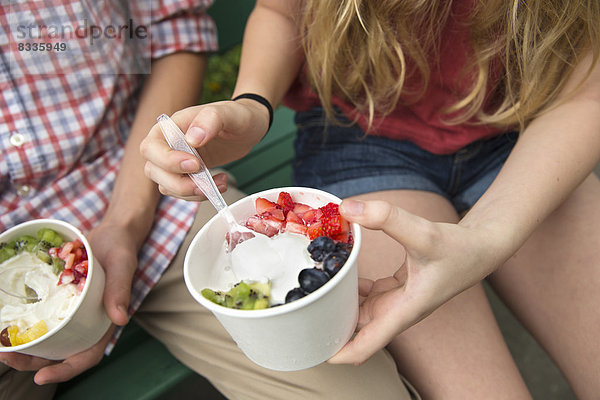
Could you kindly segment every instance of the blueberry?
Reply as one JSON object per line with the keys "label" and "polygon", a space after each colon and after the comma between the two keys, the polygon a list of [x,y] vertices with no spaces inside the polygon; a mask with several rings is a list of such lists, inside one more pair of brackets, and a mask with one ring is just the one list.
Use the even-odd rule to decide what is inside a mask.
{"label": "blueberry", "polygon": [[317,268],[307,268],[300,271],[298,278],[299,283],[301,288],[310,293],[316,290],[323,285],[329,280],[329,276],[322,270]]}
{"label": "blueberry", "polygon": [[323,263],[323,270],[331,277],[333,277],[345,263],[349,255],[347,252],[338,251],[329,254],[324,258]]}
{"label": "blueberry", "polygon": [[299,299],[303,297],[307,294],[302,288],[297,287],[297,288],[292,289],[286,294],[285,303],[288,303]]}
{"label": "blueberry", "polygon": [[335,251],[338,252],[344,252],[348,254],[351,252],[353,245],[349,243],[339,242],[337,242],[335,246]]}
{"label": "blueberry", "polygon": [[310,254],[312,259],[318,262],[322,261],[325,256],[329,253],[334,251],[336,246],[335,242],[330,238],[326,236],[321,236],[316,238],[308,245],[307,249]]}

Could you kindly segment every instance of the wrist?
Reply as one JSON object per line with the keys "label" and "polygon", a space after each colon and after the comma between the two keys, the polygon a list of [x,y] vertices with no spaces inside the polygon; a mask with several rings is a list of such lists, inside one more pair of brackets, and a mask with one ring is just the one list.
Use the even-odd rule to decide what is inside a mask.
{"label": "wrist", "polygon": [[243,93],[232,98],[232,101],[241,102],[254,108],[263,108],[267,113],[266,115],[268,119],[267,130],[266,128],[265,135],[272,125],[273,121],[274,113],[273,108],[270,102],[264,97],[260,95],[253,93]]}
{"label": "wrist", "polygon": [[102,225],[115,229],[128,232],[134,239],[137,243],[139,248],[153,225],[156,208],[160,197],[157,194],[156,199],[145,198],[145,202],[133,200],[123,201],[111,201],[101,221]]}
{"label": "wrist", "polygon": [[467,214],[459,223],[460,226],[471,231],[481,246],[483,252],[487,254],[486,257],[498,267],[511,257],[518,249],[522,244],[519,232],[508,221],[502,220],[493,220],[487,219],[481,220],[471,217]]}

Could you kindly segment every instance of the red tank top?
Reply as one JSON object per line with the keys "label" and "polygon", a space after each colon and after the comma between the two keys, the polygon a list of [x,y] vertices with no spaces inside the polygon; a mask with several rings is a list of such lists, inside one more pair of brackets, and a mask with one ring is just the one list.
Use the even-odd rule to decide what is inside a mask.
{"label": "red tank top", "polygon": [[[391,114],[374,122],[369,134],[382,136],[397,140],[407,140],[426,150],[436,154],[450,154],[477,140],[491,137],[501,133],[501,129],[486,125],[467,123],[451,125],[443,121],[449,117],[442,112],[457,101],[457,93],[464,93],[471,84],[460,77],[463,69],[472,53],[468,29],[463,22],[473,1],[455,1],[450,15],[442,33],[439,57],[439,68],[432,68],[429,83],[424,95],[417,101],[407,105],[398,105]],[[283,104],[297,111],[306,111],[320,104],[318,97],[308,84],[304,74],[300,74],[284,98]],[[333,103],[353,121],[356,110],[349,102],[333,97]],[[365,131],[368,125],[367,116],[359,115],[357,123]]]}

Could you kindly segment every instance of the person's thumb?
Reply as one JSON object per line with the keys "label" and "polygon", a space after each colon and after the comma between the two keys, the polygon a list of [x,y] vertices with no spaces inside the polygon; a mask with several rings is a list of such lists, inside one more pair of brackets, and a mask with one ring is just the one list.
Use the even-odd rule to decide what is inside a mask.
{"label": "person's thumb", "polygon": [[132,281],[131,268],[112,268],[107,270],[104,297],[104,303],[107,314],[113,323],[120,326],[126,325],[129,320],[128,308],[130,299]]}

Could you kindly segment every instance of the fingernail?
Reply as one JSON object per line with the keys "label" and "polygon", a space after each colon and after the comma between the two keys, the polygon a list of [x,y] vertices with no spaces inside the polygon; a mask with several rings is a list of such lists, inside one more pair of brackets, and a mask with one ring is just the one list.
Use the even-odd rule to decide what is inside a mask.
{"label": "fingernail", "polygon": [[342,212],[346,214],[347,215],[354,216],[358,216],[362,214],[364,209],[364,204],[362,201],[350,200],[344,200],[341,205],[340,207]]}
{"label": "fingernail", "polygon": [[219,192],[224,193],[227,189],[227,185],[223,184],[224,185],[219,185],[217,186],[219,191]]}
{"label": "fingernail", "polygon": [[197,162],[194,160],[189,159],[181,162],[180,165],[181,169],[185,172],[193,172],[197,171],[199,167],[198,166]]}
{"label": "fingernail", "polygon": [[200,146],[203,142],[206,136],[205,132],[202,128],[195,126],[189,128],[186,134],[186,137],[189,143],[194,146]]}

